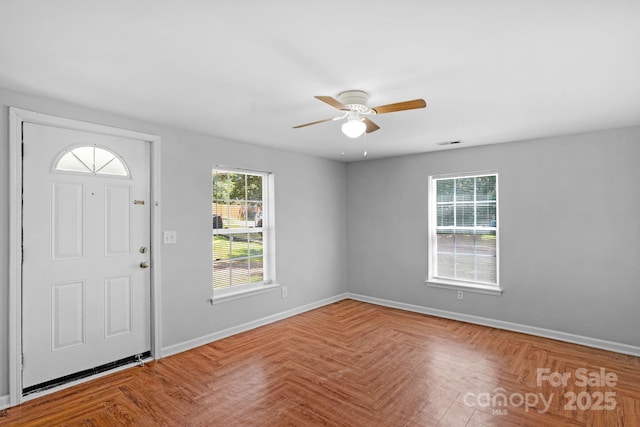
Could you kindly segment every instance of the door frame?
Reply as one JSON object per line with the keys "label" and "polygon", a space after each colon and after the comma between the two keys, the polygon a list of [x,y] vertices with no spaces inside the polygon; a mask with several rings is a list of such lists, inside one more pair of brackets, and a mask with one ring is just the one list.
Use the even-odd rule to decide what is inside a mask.
{"label": "door frame", "polygon": [[10,196],[9,211],[9,383],[9,406],[15,406],[23,402],[22,383],[22,228],[22,193],[23,179],[22,160],[23,122],[31,123],[141,140],[150,143],[150,169],[151,227],[150,231],[151,241],[151,277],[150,336],[152,359],[161,359],[161,275],[160,268],[154,268],[160,265],[160,223],[160,154],[161,140],[160,136],[44,114],[9,106],[9,192]]}

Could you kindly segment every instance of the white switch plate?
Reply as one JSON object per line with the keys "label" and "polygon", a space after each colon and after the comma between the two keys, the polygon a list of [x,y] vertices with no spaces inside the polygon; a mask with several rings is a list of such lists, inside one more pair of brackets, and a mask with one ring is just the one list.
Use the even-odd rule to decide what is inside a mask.
{"label": "white switch plate", "polygon": [[177,242],[177,232],[175,231],[164,231],[163,238],[164,245],[165,244],[176,244]]}

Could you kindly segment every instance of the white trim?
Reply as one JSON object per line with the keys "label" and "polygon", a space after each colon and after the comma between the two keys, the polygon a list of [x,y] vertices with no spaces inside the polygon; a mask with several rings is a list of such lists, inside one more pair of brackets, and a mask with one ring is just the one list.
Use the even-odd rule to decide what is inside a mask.
{"label": "white trim", "polygon": [[162,238],[161,225],[161,204],[160,200],[161,192],[161,136],[149,135],[151,143],[151,168],[150,172],[151,198],[152,202],[151,209],[151,240],[150,245],[151,279],[151,351],[153,359],[159,360],[162,356],[162,318],[161,314],[162,300],[161,257]]}
{"label": "white trim", "polygon": [[163,348],[162,353],[163,357],[165,357],[186,351],[240,333],[281,320],[330,304],[350,298],[346,292],[332,297],[327,298],[285,311],[259,319],[232,327],[210,334],[199,337],[186,341]]}
{"label": "white trim", "polygon": [[160,266],[160,210],[159,206],[160,184],[160,146],[161,140],[159,136],[38,113],[13,107],[9,107],[9,192],[10,196],[9,217],[9,371],[9,405],[14,406],[23,402],[22,389],[21,361],[22,347],[22,312],[21,286],[22,280],[21,270],[22,192],[22,126],[23,122],[53,126],[66,129],[79,130],[146,141],[151,144],[151,197],[153,202],[151,212],[151,254],[152,258],[151,285],[151,349],[153,357],[157,359],[161,357],[161,289],[160,268],[153,268],[154,264]]}
{"label": "white trim", "polygon": [[427,279],[425,282],[428,287],[440,288],[444,289],[465,291],[475,293],[499,296],[502,294],[503,290],[497,286],[491,285],[486,285],[470,282],[469,283],[458,281],[453,281],[449,282],[441,279]]}
{"label": "white trim", "polygon": [[21,403],[22,387],[21,364],[21,351],[22,345],[21,332],[22,328],[21,321],[22,316],[21,287],[22,276],[21,271],[21,233],[22,217],[21,213],[22,203],[22,124],[23,120],[18,110],[10,108],[9,113],[9,193],[10,197],[9,206],[9,330],[9,402],[12,407]]}
{"label": "white trim", "polygon": [[347,293],[346,298],[350,298],[356,300],[368,303],[444,318],[506,330],[540,337],[552,339],[629,355],[640,356],[640,347],[621,343],[614,342],[553,330],[488,318],[453,312],[399,302],[351,293]]}
{"label": "white trim", "polygon": [[[263,192],[266,191],[266,206],[263,202],[263,229],[266,224],[266,229],[262,239],[266,236],[266,242],[263,243],[263,253],[264,259],[263,263],[264,269],[264,275],[273,283],[277,283],[276,260],[276,231],[275,226],[276,222],[275,209],[275,173],[269,173],[266,178],[267,181],[266,190],[263,186]],[[266,252],[264,250],[266,245]]]}
{"label": "white trim", "polygon": [[557,331],[493,319],[442,310],[383,299],[347,292],[269,316],[176,344],[163,348],[162,353],[163,357],[189,350],[243,332],[327,305],[347,299],[351,299],[372,304],[454,320],[542,337],[586,346],[629,355],[640,356],[640,347]]}
{"label": "white trim", "polygon": [[[163,348],[161,352],[162,357],[166,357],[196,348],[227,337],[253,329],[327,305],[347,299],[351,299],[372,304],[459,321],[532,335],[562,341],[629,355],[640,356],[640,347],[571,334],[563,332],[476,316],[436,309],[346,292],[282,312],[206,335]],[[8,395],[0,396],[0,409],[8,407],[10,400]],[[66,385],[70,386],[92,379],[88,378]],[[119,369],[126,369],[132,365],[127,365]],[[112,372],[110,371],[98,375],[102,376]]]}
{"label": "white trim", "polygon": [[229,172],[233,173],[235,172],[244,174],[255,175],[260,175],[264,176],[272,174],[272,172],[258,169],[250,169],[233,166],[229,166],[217,164],[213,164],[213,168],[224,172]]}
{"label": "white trim", "polygon": [[457,172],[441,174],[431,175],[430,177],[435,180],[439,179],[443,179],[463,177],[471,177],[471,178],[484,176],[489,175],[497,175],[498,171],[495,169],[490,169],[485,171],[465,172]]}
{"label": "white trim", "polygon": [[10,403],[9,405],[10,400],[10,396],[7,394],[8,395],[4,395],[0,396],[0,410],[10,407]]}
{"label": "white trim", "polygon": [[210,300],[211,304],[214,305],[230,301],[248,297],[276,290],[282,286],[275,284],[261,284],[253,287],[237,286],[243,289],[237,290],[233,289],[234,287],[217,290],[214,290],[214,295]]}

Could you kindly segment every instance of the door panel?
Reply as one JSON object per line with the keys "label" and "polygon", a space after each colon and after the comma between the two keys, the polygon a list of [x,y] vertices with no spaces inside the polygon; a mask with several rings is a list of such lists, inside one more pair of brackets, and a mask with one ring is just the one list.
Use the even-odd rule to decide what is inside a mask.
{"label": "door panel", "polygon": [[131,235],[130,231],[131,213],[132,203],[131,190],[129,186],[106,185],[105,188],[105,238],[106,244],[105,251],[105,255],[122,255],[129,254],[131,250]]}
{"label": "door panel", "polygon": [[67,260],[78,260],[83,258],[84,250],[84,185],[77,183],[66,183],[54,181],[52,185],[52,206],[51,210],[52,214],[51,222],[52,236],[52,257],[53,261]]}
{"label": "door panel", "polygon": [[85,343],[85,327],[86,323],[85,314],[84,287],[84,282],[56,284],[51,285],[52,291],[52,305],[51,309],[52,315],[52,351],[60,350]]}
{"label": "door panel", "polygon": [[130,276],[107,278],[105,290],[105,323],[106,327],[105,336],[109,338],[117,335],[131,332],[132,306],[132,281]]}
{"label": "door panel", "polygon": [[[23,388],[30,387],[145,352],[150,350],[150,269],[140,269],[140,262],[149,262],[150,254],[132,249],[143,246],[150,247],[150,203],[134,204],[134,200],[150,200],[149,172],[150,144],[144,141],[34,124],[23,123],[23,271],[22,275],[23,351],[24,358]],[[55,170],[55,160],[64,157],[63,171]],[[71,155],[71,149],[79,146],[88,147],[77,151],[79,159]],[[118,154],[117,161],[109,162],[109,152]],[[67,164],[73,160],[80,162],[72,168]]]}

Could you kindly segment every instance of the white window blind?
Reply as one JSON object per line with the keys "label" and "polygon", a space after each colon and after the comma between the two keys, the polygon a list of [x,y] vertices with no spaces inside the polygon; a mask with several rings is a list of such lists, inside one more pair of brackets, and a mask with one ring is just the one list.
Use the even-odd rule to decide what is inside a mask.
{"label": "white window blind", "polygon": [[430,280],[444,279],[448,281],[473,283],[498,286],[498,189],[497,174],[470,175],[438,177],[430,177],[430,251],[431,257]]}

